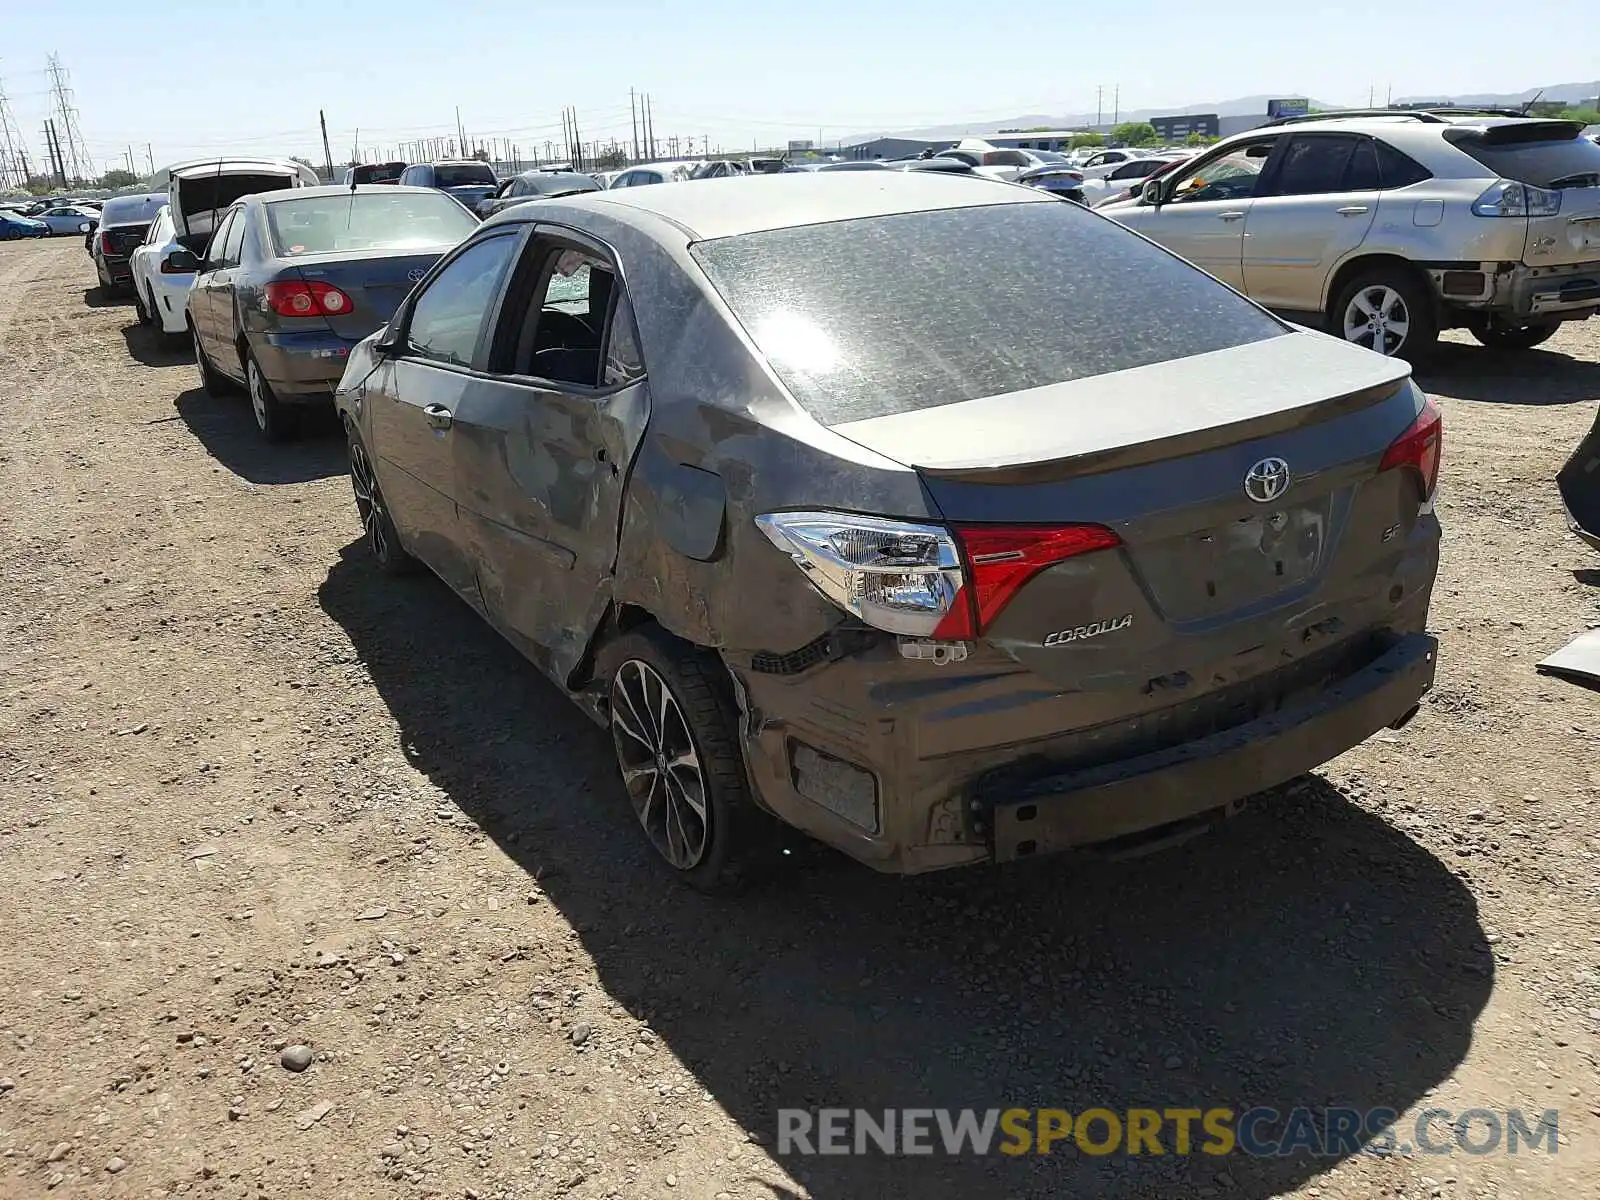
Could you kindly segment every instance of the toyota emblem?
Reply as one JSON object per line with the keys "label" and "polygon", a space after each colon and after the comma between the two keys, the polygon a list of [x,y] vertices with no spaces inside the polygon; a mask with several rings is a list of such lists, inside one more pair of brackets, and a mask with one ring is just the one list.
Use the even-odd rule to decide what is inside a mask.
{"label": "toyota emblem", "polygon": [[1269,503],[1278,499],[1288,490],[1291,481],[1288,463],[1280,457],[1268,457],[1255,462],[1244,475],[1243,490],[1250,500],[1260,503]]}
{"label": "toyota emblem", "polygon": [[419,281],[423,278],[426,273],[426,268],[412,268],[408,273],[408,279],[414,282]]}

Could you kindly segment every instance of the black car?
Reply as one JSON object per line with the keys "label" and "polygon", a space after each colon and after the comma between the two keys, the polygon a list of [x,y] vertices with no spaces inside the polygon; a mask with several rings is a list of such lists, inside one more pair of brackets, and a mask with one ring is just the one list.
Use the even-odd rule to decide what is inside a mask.
{"label": "black car", "polygon": [[480,216],[486,217],[510,207],[538,199],[572,195],[603,190],[595,179],[585,174],[564,170],[536,170],[527,171],[502,182],[495,195],[480,203],[477,210]]}
{"label": "black car", "polygon": [[118,197],[107,201],[101,212],[98,223],[86,234],[101,286],[106,293],[115,295],[126,291],[131,279],[129,255],[144,242],[151,223],[159,209],[169,201],[166,192]]}
{"label": "black car", "polygon": [[[352,346],[387,321],[412,287],[444,252],[477,226],[473,215],[438,191],[390,185],[339,186],[261,192],[238,200],[221,215],[203,260],[191,263],[197,275],[188,297],[188,319],[203,387],[213,396],[246,386],[258,428],[267,441],[293,436],[301,406],[329,403]],[[168,258],[188,267],[193,256],[176,250]]]}
{"label": "black car", "polygon": [[1107,840],[1147,846],[1218,824],[1248,796],[1277,786],[1416,712],[1433,679],[1438,643],[1426,630],[1441,533],[1433,507],[1441,418],[1401,362],[1284,323],[1196,268],[1105,218],[1034,189],[913,171],[843,172],[809,187],[777,176],[600,192],[511,209],[487,221],[420,283],[386,328],[354,349],[335,401],[347,428],[355,499],[375,562],[393,572],[420,558],[610,731],[622,785],[651,844],[684,881],[709,888],[768,870],[772,815],[883,871],[908,872],[1012,860]]}
{"label": "black car", "polygon": [[414,164],[405,167],[398,180],[402,185],[437,189],[454,197],[471,212],[475,214],[479,203],[496,191],[499,181],[494,171],[487,163],[476,160],[449,160],[430,163]]}

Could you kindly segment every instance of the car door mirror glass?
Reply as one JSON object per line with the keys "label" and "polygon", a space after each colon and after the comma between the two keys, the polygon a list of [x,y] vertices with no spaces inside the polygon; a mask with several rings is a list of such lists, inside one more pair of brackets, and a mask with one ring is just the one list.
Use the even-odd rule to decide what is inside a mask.
{"label": "car door mirror glass", "polygon": [[82,234],[87,234],[92,230],[92,225],[86,221],[79,224],[78,232]]}
{"label": "car door mirror glass", "polygon": [[1141,204],[1159,206],[1162,202],[1163,185],[1160,179],[1146,179],[1141,186],[1140,193]]}
{"label": "car door mirror glass", "polygon": [[200,261],[191,251],[180,249],[169,252],[162,262],[162,271],[168,273],[184,273],[198,271],[201,267]]}

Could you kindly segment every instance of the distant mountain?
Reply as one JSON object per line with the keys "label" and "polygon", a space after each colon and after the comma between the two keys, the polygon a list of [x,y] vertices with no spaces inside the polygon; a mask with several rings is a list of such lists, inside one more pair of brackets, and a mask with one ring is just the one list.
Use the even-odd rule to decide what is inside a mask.
{"label": "distant mountain", "polygon": [[1552,85],[1542,88],[1533,88],[1517,93],[1434,93],[1398,98],[1398,103],[1421,103],[1447,100],[1464,105],[1484,105],[1494,107],[1516,107],[1533,100],[1567,103],[1577,103],[1596,97],[1600,79],[1583,82]]}
{"label": "distant mountain", "polygon": [[[1095,128],[1097,114],[1092,111],[1064,115],[1026,114],[995,121],[982,121],[965,124],[956,123],[893,131],[887,135],[922,140],[934,140],[971,135],[979,136],[998,133],[1002,129],[1046,127],[1053,130]],[[1269,99],[1297,95],[1291,91],[1242,97],[1224,101],[1175,107],[1133,109],[1113,112],[1111,95],[1106,96],[1106,106],[1099,116],[1100,126],[1108,127],[1115,122],[1144,121],[1153,117],[1186,114],[1214,113],[1221,117],[1256,115],[1265,116]],[[846,140],[859,140],[883,135],[885,131],[871,131]],[[1312,108],[1333,106],[1312,98]]]}

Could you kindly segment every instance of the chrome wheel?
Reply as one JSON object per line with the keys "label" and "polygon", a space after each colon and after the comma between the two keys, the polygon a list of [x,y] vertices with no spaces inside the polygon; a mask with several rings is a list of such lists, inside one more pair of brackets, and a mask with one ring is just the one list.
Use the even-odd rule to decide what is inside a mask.
{"label": "chrome wheel", "polygon": [[268,429],[268,398],[266,394],[266,385],[252,357],[247,366],[248,389],[252,410],[259,429],[265,433]]}
{"label": "chrome wheel", "polygon": [[638,819],[657,851],[676,869],[689,871],[704,859],[711,838],[706,783],[698,752],[681,708],[662,676],[646,662],[632,657],[623,662],[613,677],[610,699],[610,725],[625,784]]}
{"label": "chrome wheel", "polygon": [[388,534],[388,523],[382,505],[382,499],[369,458],[360,443],[351,441],[350,449],[351,482],[364,533],[376,558],[381,562],[389,562],[393,551]]}
{"label": "chrome wheel", "polygon": [[1346,307],[1343,320],[1344,339],[1387,356],[1398,353],[1410,332],[1411,316],[1404,297],[1397,290],[1385,285],[1377,284],[1362,288],[1354,293]]}

